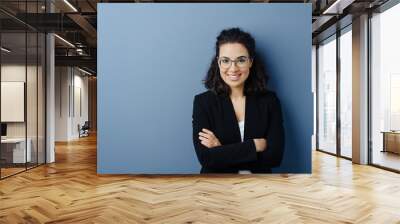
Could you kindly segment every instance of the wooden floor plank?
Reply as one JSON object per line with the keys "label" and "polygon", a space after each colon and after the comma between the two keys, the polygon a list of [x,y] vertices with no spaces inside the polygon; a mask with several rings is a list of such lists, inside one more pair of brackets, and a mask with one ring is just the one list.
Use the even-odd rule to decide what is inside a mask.
{"label": "wooden floor plank", "polygon": [[400,175],[369,166],[356,165],[347,160],[341,159],[319,152],[313,152],[313,174],[290,175],[213,175],[209,176],[193,175],[114,175],[100,176],[96,174],[96,135],[81,140],[56,144],[56,163],[42,166],[0,181],[0,223],[181,223],[400,223]]}

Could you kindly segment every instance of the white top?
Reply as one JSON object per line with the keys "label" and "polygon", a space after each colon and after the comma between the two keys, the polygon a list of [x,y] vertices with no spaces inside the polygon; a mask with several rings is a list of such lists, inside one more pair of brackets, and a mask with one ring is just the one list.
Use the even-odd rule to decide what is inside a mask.
{"label": "white top", "polygon": [[240,131],[241,139],[242,143],[243,142],[244,136],[244,123],[245,125],[244,121],[245,120],[238,122]]}
{"label": "white top", "polygon": [[[244,139],[244,127],[245,123],[244,120],[239,122],[238,121],[240,131],[241,139],[242,143]],[[239,174],[251,174],[251,171],[247,170],[239,170]]]}

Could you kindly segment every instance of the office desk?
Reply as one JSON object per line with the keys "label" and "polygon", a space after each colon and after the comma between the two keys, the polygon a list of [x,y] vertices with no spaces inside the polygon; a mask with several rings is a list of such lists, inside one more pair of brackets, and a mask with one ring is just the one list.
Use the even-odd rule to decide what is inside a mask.
{"label": "office desk", "polygon": [[30,138],[27,138],[27,150],[25,150],[25,138],[7,138],[5,139],[1,139],[1,153],[2,159],[5,159],[6,163],[20,163],[31,162],[31,146],[32,142]]}
{"label": "office desk", "polygon": [[381,152],[390,152],[400,154],[400,132],[398,131],[385,131],[380,133],[383,133],[383,151]]}

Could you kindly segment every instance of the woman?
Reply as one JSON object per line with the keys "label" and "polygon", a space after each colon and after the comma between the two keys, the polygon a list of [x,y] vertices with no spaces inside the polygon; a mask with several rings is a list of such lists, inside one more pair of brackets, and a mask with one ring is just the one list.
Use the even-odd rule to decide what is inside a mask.
{"label": "woman", "polygon": [[217,38],[216,47],[216,54],[211,63],[205,82],[205,87],[209,90],[194,97],[193,110],[193,142],[198,159],[202,166],[201,173],[271,173],[270,168],[280,165],[282,159],[284,147],[284,136],[283,123],[280,103],[277,97],[273,92],[267,91],[266,84],[267,78],[262,65],[255,52],[255,40],[251,35],[238,28],[230,28],[222,31]]}

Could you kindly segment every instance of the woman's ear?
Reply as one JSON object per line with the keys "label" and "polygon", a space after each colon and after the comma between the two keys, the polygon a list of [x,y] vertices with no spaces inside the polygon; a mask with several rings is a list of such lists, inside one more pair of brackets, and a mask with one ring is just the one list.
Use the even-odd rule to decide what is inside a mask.
{"label": "woman's ear", "polygon": [[249,68],[251,68],[253,64],[254,59],[251,59],[250,62]]}

